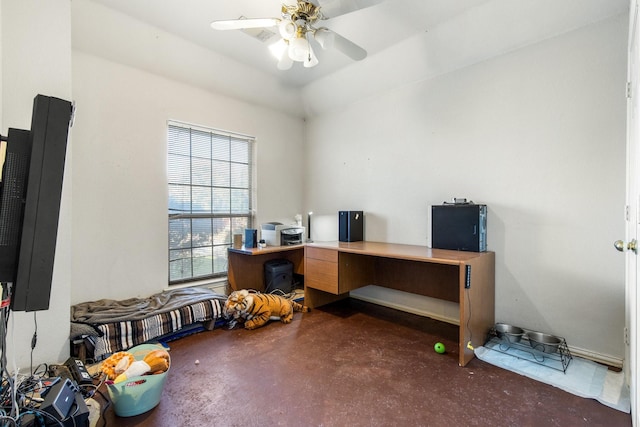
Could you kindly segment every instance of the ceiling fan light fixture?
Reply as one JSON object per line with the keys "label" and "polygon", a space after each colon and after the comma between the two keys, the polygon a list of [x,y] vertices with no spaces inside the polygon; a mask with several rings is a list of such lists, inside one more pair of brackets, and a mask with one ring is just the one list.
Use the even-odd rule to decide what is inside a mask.
{"label": "ceiling fan light fixture", "polygon": [[314,38],[320,45],[324,49],[330,49],[333,47],[335,40],[335,36],[333,32],[325,28],[318,28],[314,33]]}
{"label": "ceiling fan light fixture", "polygon": [[285,39],[289,40],[295,37],[296,33],[296,26],[292,21],[282,20],[278,26],[279,28],[280,35]]}
{"label": "ceiling fan light fixture", "polygon": [[[278,61],[278,70],[288,70],[293,66],[293,62],[302,62],[304,67],[308,68],[316,66],[319,61],[312,48],[311,38],[313,37],[323,50],[334,48],[354,60],[359,61],[365,59],[367,55],[366,50],[349,40],[325,27],[316,28],[316,22],[327,19],[331,16],[339,16],[366,7],[359,2],[380,2],[384,0],[281,0],[281,18],[247,18],[243,16],[234,20],[221,20],[212,22],[211,27],[217,30],[240,30],[263,41],[269,40],[278,33],[282,36],[281,40],[268,46],[270,51]],[[321,11],[321,7],[328,6],[333,12],[327,15]],[[332,9],[330,5],[342,1],[346,4]],[[269,27],[279,27],[272,31],[265,29]],[[322,1],[323,6],[319,5],[318,1]]]}
{"label": "ceiling fan light fixture", "polygon": [[288,44],[286,40],[281,39],[274,43],[273,43],[268,46],[270,52],[276,59],[280,60],[284,57],[288,57]]}
{"label": "ceiling fan light fixture", "polygon": [[303,37],[297,37],[289,41],[289,47],[288,54],[291,59],[298,62],[303,62],[307,59],[309,55],[309,51],[310,47],[308,41]]}
{"label": "ceiling fan light fixture", "polygon": [[292,68],[293,64],[293,60],[287,55],[282,55],[282,56],[277,65],[278,70],[288,70]]}

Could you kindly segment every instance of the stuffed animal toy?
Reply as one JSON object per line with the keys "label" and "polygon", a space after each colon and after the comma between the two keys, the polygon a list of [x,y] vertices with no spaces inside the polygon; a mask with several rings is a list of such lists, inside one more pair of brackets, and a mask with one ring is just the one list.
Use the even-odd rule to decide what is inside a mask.
{"label": "stuffed animal toy", "polygon": [[133,377],[148,374],[157,374],[165,372],[169,369],[169,355],[167,351],[162,349],[149,351],[142,360],[136,361],[132,354],[124,351],[115,353],[105,360],[102,364],[101,369],[108,379],[117,383]]}
{"label": "stuffed animal toy", "polygon": [[135,360],[133,355],[127,352],[121,351],[113,354],[102,363],[101,368],[102,372],[106,375],[108,380],[114,380],[128,368]]}
{"label": "stuffed animal toy", "polygon": [[275,294],[264,294],[253,292],[243,289],[231,293],[227,299],[224,306],[224,313],[225,317],[230,318],[230,328],[233,328],[239,320],[244,320],[244,327],[247,329],[254,329],[263,326],[270,320],[279,320],[283,323],[287,324],[292,321],[294,312],[308,312],[309,308],[296,302]]}

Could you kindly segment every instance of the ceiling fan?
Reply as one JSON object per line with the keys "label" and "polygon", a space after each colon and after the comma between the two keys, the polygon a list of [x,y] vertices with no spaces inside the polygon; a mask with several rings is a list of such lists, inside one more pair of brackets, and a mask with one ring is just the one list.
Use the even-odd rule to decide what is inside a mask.
{"label": "ceiling fan", "polygon": [[290,69],[294,62],[302,62],[305,67],[309,68],[318,64],[318,60],[313,50],[311,41],[317,42],[323,49],[330,49],[334,48],[354,60],[358,61],[366,58],[367,52],[361,47],[335,32],[323,26],[317,26],[321,21],[380,3],[384,0],[326,0],[322,1],[288,0],[282,0],[281,13],[281,18],[244,18],[232,20],[219,20],[211,23],[212,28],[218,30],[239,30],[276,27],[282,39],[269,47],[271,51],[278,59],[278,69],[283,70]]}

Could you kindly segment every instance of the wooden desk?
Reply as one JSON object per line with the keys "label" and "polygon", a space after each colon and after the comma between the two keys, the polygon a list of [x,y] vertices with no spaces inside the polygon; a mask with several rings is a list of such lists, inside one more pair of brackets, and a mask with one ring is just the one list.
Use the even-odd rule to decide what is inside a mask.
{"label": "wooden desk", "polygon": [[[305,304],[312,308],[349,297],[349,291],[368,285],[375,285],[459,303],[459,364],[464,367],[474,356],[473,350],[468,347],[467,342],[473,347],[482,345],[495,320],[495,254],[491,252],[478,253],[433,249],[422,246],[405,245],[374,242],[327,242],[302,245],[246,249],[228,249],[228,282],[232,290],[247,288],[264,291],[264,262],[273,259],[289,259],[293,264],[295,273],[305,275]],[[470,267],[470,288],[465,287],[467,266]]]}
{"label": "wooden desk", "polygon": [[[473,349],[466,345],[479,346],[483,344],[488,332],[495,322],[495,254],[491,252],[478,253],[433,249],[422,246],[405,245],[374,242],[333,242],[329,243],[313,243],[305,245],[305,304],[312,308],[348,297],[350,291],[366,285],[376,285],[459,303],[459,365],[464,367],[474,356]],[[468,280],[469,287],[464,287]]]}
{"label": "wooden desk", "polygon": [[231,291],[242,289],[253,289],[264,292],[265,288],[264,281],[264,262],[274,259],[287,259],[293,263],[293,272],[300,275],[304,274],[304,245],[294,245],[290,246],[268,246],[264,249],[254,248],[228,249],[228,281]]}

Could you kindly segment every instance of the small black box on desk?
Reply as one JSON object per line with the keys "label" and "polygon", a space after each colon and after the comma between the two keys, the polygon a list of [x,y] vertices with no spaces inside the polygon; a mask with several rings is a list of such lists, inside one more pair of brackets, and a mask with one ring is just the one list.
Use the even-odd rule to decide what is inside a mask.
{"label": "small black box on desk", "polygon": [[470,203],[460,203],[446,204],[432,206],[432,248],[479,252],[483,252],[487,250],[486,230],[487,226],[487,209],[486,205]]}
{"label": "small black box on desk", "polygon": [[364,218],[363,211],[339,211],[339,241],[344,242],[355,242],[364,240]]}

